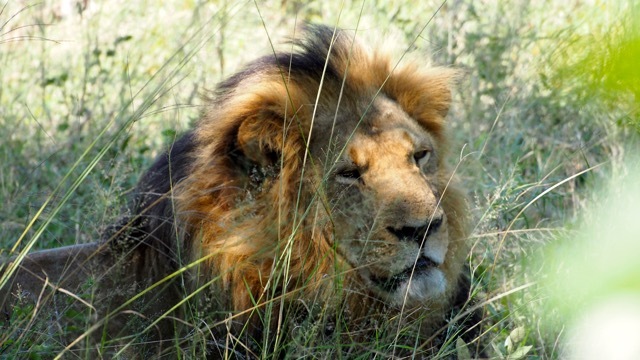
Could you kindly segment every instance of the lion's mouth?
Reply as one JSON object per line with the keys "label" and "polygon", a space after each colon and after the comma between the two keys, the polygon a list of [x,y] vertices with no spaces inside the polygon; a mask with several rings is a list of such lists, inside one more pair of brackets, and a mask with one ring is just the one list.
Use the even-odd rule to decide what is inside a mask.
{"label": "lion's mouth", "polygon": [[410,266],[400,273],[387,278],[371,277],[372,281],[379,287],[388,292],[393,292],[403,283],[410,279],[411,277],[416,278],[426,274],[429,270],[429,269],[437,267],[436,263],[430,259],[424,256],[419,257],[414,266]]}

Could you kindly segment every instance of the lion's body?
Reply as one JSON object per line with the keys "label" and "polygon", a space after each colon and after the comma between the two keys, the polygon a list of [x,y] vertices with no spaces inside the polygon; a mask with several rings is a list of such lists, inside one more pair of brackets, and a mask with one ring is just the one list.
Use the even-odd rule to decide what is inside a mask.
{"label": "lion's body", "polygon": [[[326,327],[333,321],[349,322],[349,331],[381,330],[373,325],[394,318],[393,324],[418,323],[423,341],[442,325],[461,289],[459,285],[468,248],[465,242],[468,212],[464,198],[444,160],[447,155],[445,119],[450,100],[449,84],[454,73],[448,69],[425,67],[415,61],[397,66],[386,53],[367,50],[344,32],[319,26],[310,28],[293,53],[279,53],[259,59],[218,86],[206,112],[193,131],[175,143],[140,180],[131,213],[107,232],[101,251],[108,254],[108,265],[125,262],[126,270],[145,275],[134,276],[138,291],[174,272],[171,294],[163,305],[146,314],[149,318],[170,310],[178,302],[197,291],[198,314],[204,313],[217,336],[228,331],[244,334],[259,342],[286,328],[285,323],[321,313]],[[240,326],[227,326],[226,318]]]}

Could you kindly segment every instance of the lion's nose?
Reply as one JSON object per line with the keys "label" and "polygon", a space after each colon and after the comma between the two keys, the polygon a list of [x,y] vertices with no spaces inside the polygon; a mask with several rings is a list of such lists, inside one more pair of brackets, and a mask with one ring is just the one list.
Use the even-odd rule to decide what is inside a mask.
{"label": "lion's nose", "polygon": [[428,223],[424,225],[415,227],[413,226],[405,226],[400,228],[388,227],[387,228],[388,231],[403,241],[414,241],[423,246],[423,242],[432,234],[438,231],[443,222],[442,217],[437,217],[439,218],[434,218]]}

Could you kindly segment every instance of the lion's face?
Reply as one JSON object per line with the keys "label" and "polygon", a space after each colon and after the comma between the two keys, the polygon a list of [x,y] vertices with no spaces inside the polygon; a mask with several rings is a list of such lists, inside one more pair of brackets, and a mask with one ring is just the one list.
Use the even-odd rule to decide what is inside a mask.
{"label": "lion's face", "polygon": [[396,102],[380,95],[372,104],[373,111],[364,119],[349,139],[345,140],[344,151],[340,151],[332,171],[327,177],[335,237],[334,241],[338,252],[359,274],[378,296],[397,306],[404,303],[415,305],[443,295],[447,284],[441,267],[445,261],[449,243],[446,215],[441,206],[440,199],[445,184],[438,184],[439,158],[435,139],[403,110]]}

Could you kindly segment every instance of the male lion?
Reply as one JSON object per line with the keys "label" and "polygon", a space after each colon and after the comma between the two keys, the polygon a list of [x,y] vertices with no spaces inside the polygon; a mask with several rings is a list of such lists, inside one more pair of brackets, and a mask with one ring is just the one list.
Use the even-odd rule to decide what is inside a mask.
{"label": "male lion", "polygon": [[[453,307],[467,300],[468,286],[463,286],[468,212],[465,199],[445,161],[448,149],[445,122],[451,99],[449,86],[456,72],[444,68],[424,66],[419,60],[405,60],[398,65],[379,49],[368,50],[345,31],[322,26],[306,26],[304,39],[293,41],[295,50],[264,56],[221,83],[209,100],[208,108],[195,128],[175,143],[141,178],[129,214],[108,230],[102,242],[32,254],[24,260],[8,288],[38,297],[44,280],[60,289],[75,291],[89,279],[99,326],[105,324],[111,338],[125,331],[158,340],[176,339],[176,322],[199,330],[212,352],[231,347],[244,354],[285,350],[310,351],[322,341],[347,342],[341,346],[352,356],[357,346],[393,352],[395,343],[408,339],[408,344],[423,349],[435,330],[442,328]],[[6,312],[13,297],[4,292]],[[387,348],[372,344],[380,340]]]}

